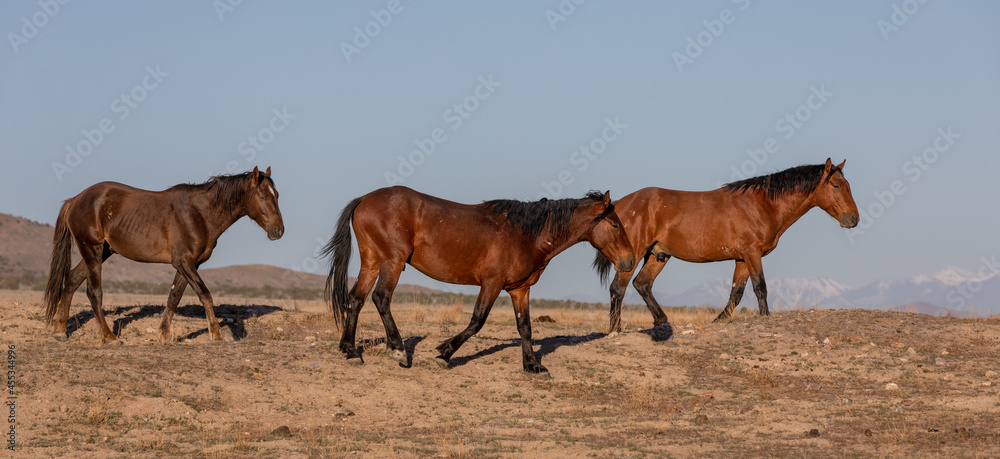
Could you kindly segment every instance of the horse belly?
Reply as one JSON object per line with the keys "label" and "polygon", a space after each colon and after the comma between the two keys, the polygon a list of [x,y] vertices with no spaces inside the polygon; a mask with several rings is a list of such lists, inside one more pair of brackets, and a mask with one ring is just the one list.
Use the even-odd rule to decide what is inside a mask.
{"label": "horse belly", "polygon": [[467,251],[457,250],[422,250],[416,247],[409,264],[429,277],[441,282],[465,285],[481,285],[480,278],[476,273],[479,262],[475,256]]}
{"label": "horse belly", "polygon": [[114,252],[124,257],[135,261],[151,263],[171,263],[171,253],[169,241],[159,225],[152,224],[148,221],[144,224],[128,221],[131,219],[124,219],[107,229],[106,240]]}
{"label": "horse belly", "polygon": [[144,243],[133,238],[121,239],[109,237],[107,241],[114,252],[126,258],[136,261],[150,263],[171,263],[171,259],[170,252],[165,245],[158,243]]}
{"label": "horse belly", "polygon": [[706,238],[701,235],[692,235],[677,231],[673,231],[657,244],[662,248],[672,257],[688,262],[699,263],[716,262],[741,258],[740,249],[726,238],[718,239],[710,237]]}

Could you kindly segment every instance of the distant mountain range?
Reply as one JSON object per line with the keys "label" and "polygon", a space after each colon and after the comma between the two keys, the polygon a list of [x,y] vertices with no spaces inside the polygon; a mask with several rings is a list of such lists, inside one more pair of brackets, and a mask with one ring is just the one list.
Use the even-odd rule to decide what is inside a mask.
{"label": "distant mountain range", "polygon": [[[910,311],[934,315],[971,316],[985,316],[1000,312],[1000,276],[993,274],[982,276],[957,268],[951,267],[930,275],[923,275],[905,279],[879,280],[860,288],[853,289],[828,278],[800,279],[773,279],[767,281],[769,305],[772,309],[819,308],[857,308]],[[728,300],[731,289],[731,279],[719,278],[704,283],[676,295],[654,294],[661,305],[707,306],[722,308]],[[749,282],[741,305],[753,310],[758,306]],[[630,289],[625,302],[632,304],[644,304],[636,292]]]}

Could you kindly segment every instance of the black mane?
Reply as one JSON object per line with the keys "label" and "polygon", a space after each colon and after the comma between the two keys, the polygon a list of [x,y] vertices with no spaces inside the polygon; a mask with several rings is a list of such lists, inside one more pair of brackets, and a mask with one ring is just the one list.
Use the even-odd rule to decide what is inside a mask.
{"label": "black mane", "polygon": [[[492,215],[501,215],[525,236],[533,240],[538,238],[546,227],[550,227],[555,235],[562,235],[567,232],[572,213],[580,204],[588,200],[593,201],[603,201],[603,194],[592,190],[582,199],[568,199],[552,200],[544,198],[538,201],[530,202],[515,200],[493,200],[484,202],[483,206],[490,209]],[[602,218],[614,208],[609,205],[607,210],[598,218]]]}
{"label": "black mane", "polygon": [[[740,181],[730,183],[723,186],[729,192],[742,194],[750,190],[764,192],[772,201],[786,194],[793,193],[801,193],[808,194],[814,191],[819,185],[824,173],[825,165],[806,165],[794,167],[768,175],[764,175]],[[840,169],[834,166],[831,172],[831,176]]]}
{"label": "black mane", "polygon": [[[248,185],[252,179],[252,171],[239,174],[214,176],[204,183],[196,186],[200,186],[205,188],[207,192],[215,188],[215,200],[222,205],[223,212],[230,213],[236,211],[243,205],[247,198],[253,191]],[[259,183],[270,182],[273,187],[273,182],[270,177],[260,172],[258,176]]]}

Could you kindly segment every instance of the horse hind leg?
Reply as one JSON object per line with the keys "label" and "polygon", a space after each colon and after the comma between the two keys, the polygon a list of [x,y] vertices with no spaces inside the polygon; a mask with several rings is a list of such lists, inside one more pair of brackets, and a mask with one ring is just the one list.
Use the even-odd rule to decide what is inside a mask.
{"label": "horse hind leg", "polygon": [[339,346],[340,350],[344,353],[349,363],[359,365],[364,363],[361,354],[357,351],[356,340],[356,333],[360,312],[364,305],[366,297],[374,285],[379,275],[378,265],[371,253],[359,240],[359,250],[362,266],[355,284],[350,293],[350,298],[343,324],[342,336]]}
{"label": "horse hind leg", "polygon": [[73,297],[75,293],[80,286],[88,277],[88,270],[86,264],[81,260],[70,272],[68,285],[58,303],[58,310],[52,330],[53,335],[57,340],[62,341],[68,340],[68,334],[67,325]]}
{"label": "horse hind leg", "polygon": [[393,292],[396,286],[403,267],[403,263],[382,263],[380,272],[375,289],[372,294],[372,298],[381,317],[386,333],[386,347],[394,359],[404,366],[409,366],[409,360],[400,334],[390,311],[390,304]]}

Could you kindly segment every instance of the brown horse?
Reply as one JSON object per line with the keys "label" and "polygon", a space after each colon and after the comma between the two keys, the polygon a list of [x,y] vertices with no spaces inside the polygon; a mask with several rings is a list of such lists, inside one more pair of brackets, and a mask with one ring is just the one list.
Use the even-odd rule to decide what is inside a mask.
{"label": "brown horse", "polygon": [[[101,265],[107,258],[116,253],[136,261],[151,263],[169,263],[177,270],[160,327],[161,341],[170,340],[170,322],[185,289],[191,285],[205,309],[211,340],[220,342],[222,338],[214,313],[211,294],[197,271],[198,267],[210,257],[222,233],[243,216],[248,216],[263,228],[272,241],[283,236],[284,228],[278,204],[278,195],[268,169],[262,175],[256,167],[252,172],[226,176],[217,176],[200,185],[181,184],[160,192],[151,192],[112,182],[95,184],[64,203],[56,223],[50,273],[44,297],[47,322],[56,338],[62,340],[68,338],[66,329],[72,297],[84,280],[88,282],[87,293],[105,343],[117,340],[105,320],[102,308]],[[71,270],[72,240],[77,244],[82,260]]]}
{"label": "brown horse", "polygon": [[[386,331],[386,347],[401,364],[408,365],[404,344],[390,312],[390,299],[405,264],[409,264],[430,277],[442,282],[481,286],[469,326],[456,336],[438,346],[437,364],[446,368],[457,349],[483,326],[500,290],[506,290],[511,297],[521,341],[524,371],[538,373],[547,371],[539,362],[532,349],[529,310],[529,290],[554,256],[581,241],[588,241],[608,259],[615,260],[615,268],[623,272],[633,269],[635,260],[608,193],[591,193],[581,199],[545,200],[531,202],[496,200],[477,205],[465,205],[426,195],[405,187],[396,186],[377,190],[350,202],[341,213],[335,233],[323,253],[332,257],[327,289],[338,324],[343,329],[340,347],[350,362],[359,364],[363,362],[355,344],[355,334],[360,311],[369,292],[376,286],[372,296]],[[349,293],[347,287],[347,272],[351,251],[351,225],[357,237],[361,261],[360,275]]]}
{"label": "brown horse", "polygon": [[[637,259],[643,259],[644,263],[633,283],[653,316],[655,327],[667,323],[667,318],[652,294],[652,283],[671,257],[697,263],[736,260],[730,299],[716,320],[728,318],[742,298],[748,276],[752,281],[761,315],[768,315],[767,294],[761,259],[775,249],[781,235],[795,222],[813,207],[819,207],[841,223],[841,227],[852,228],[858,224],[859,214],[848,182],[842,172],[845,163],[835,166],[828,158],[825,164],[795,167],[776,173],[731,183],[713,191],[691,192],[652,188],[641,189],[624,197],[615,204]],[[611,285],[611,308],[610,327],[612,331],[620,330],[620,310],[627,284],[634,271],[619,271]],[[608,277],[611,263],[599,252],[593,264],[605,282]]]}

